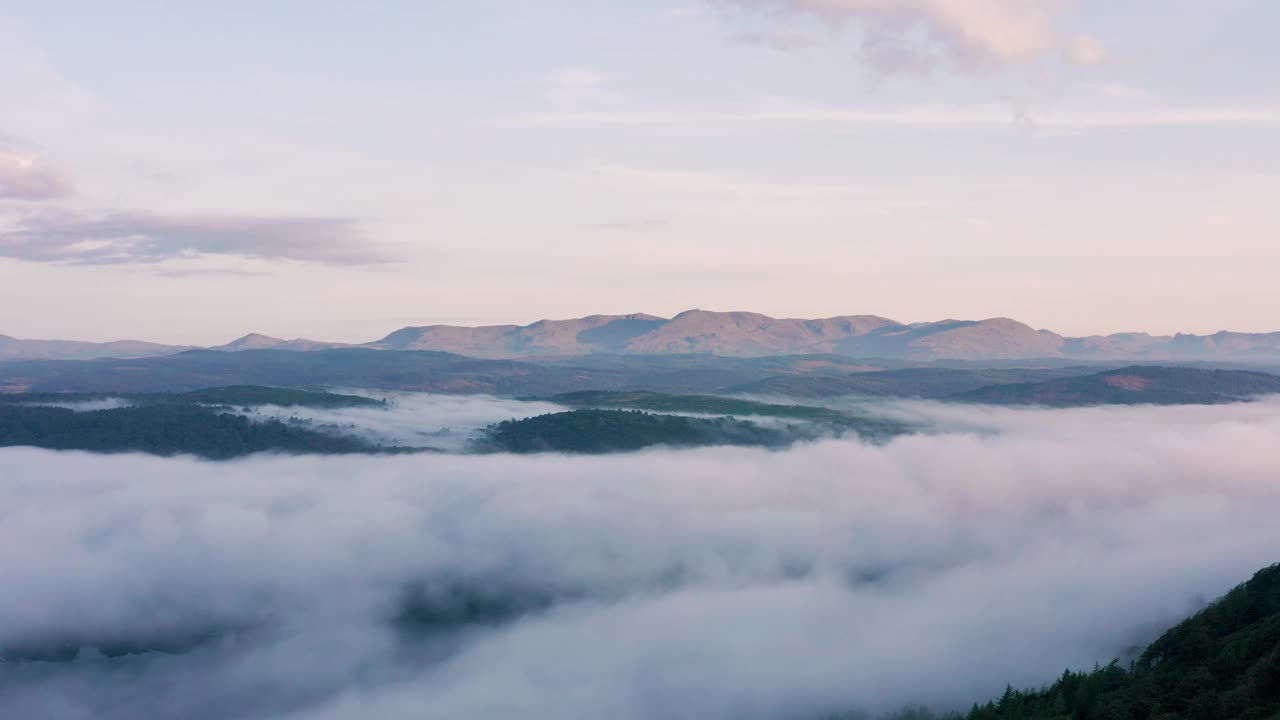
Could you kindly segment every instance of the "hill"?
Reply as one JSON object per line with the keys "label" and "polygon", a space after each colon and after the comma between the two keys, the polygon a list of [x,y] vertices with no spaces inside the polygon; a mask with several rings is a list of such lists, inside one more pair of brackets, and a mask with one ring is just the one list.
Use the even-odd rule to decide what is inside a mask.
{"label": "hill", "polygon": [[191,346],[178,346],[129,340],[102,343],[62,340],[27,340],[0,335],[0,361],[48,359],[88,359],[122,357],[135,357],[167,355],[189,350]]}
{"label": "hill", "polygon": [[886,327],[898,325],[894,321],[874,316],[845,316],[813,320],[791,319],[778,319],[756,313],[691,310],[679,314],[645,334],[632,339],[620,350],[630,353],[700,353],[730,356],[762,356],[786,354],[836,352],[838,342]]}
{"label": "hill", "polygon": [[778,374],[832,374],[873,367],[835,356],[794,356],[763,358],[723,358],[711,356],[629,356],[597,355],[541,358],[526,361],[479,359],[432,351],[371,350],[362,348],[297,352],[282,350],[254,350],[238,352],[190,351],[173,356],[125,360],[63,361],[36,361],[0,363],[0,392],[69,392],[124,393],[175,392],[230,385],[303,386],[325,385],[466,394],[543,395],[588,389],[611,390],[641,388],[669,392],[709,392],[725,386],[753,382]]}
{"label": "hill", "polygon": [[[1280,717],[1280,564],[1262,570],[1199,613],[1171,629],[1146,648],[1130,669],[1122,668],[1115,662],[1088,672],[1067,671],[1049,686],[1036,690],[1019,691],[1009,688],[1000,699],[973,706],[969,712],[941,716],[946,720],[1270,720]],[[930,720],[935,715],[919,709],[895,717],[904,720]]]}
{"label": "hill", "polygon": [[545,320],[526,326],[507,325],[471,328],[448,326],[405,328],[367,346],[382,349],[421,349],[442,350],[479,357],[582,354],[597,352],[629,354],[707,354],[736,357],[749,357],[792,354],[835,353],[854,356],[921,359],[1009,359],[1059,356],[1064,340],[1059,336],[1038,331],[1012,320],[953,321],[908,325],[877,316],[859,315],[814,319],[779,319],[756,313],[689,310],[668,320],[650,315],[598,316],[562,321]]}
{"label": "hill", "polygon": [[1013,319],[953,320],[907,324],[874,315],[852,315],[815,319],[775,318],[754,312],[690,310],[668,319],[646,314],[596,315],[570,320],[543,320],[532,324],[477,327],[442,326],[406,327],[365,346],[374,348],[439,350],[479,357],[521,357],[599,353],[634,354],[709,354],[738,357],[826,353],[850,356],[928,361],[945,359],[982,361],[1063,358],[1097,361],[1135,360],[1186,361],[1209,360],[1280,361],[1280,333],[1220,333],[1204,336],[1181,334],[1170,336],[1130,333],[1074,338],[1035,328]]}
{"label": "hill", "polygon": [[384,452],[389,451],[356,438],[320,432],[299,424],[273,420],[254,422],[242,416],[196,406],[176,404],[159,404],[82,412],[56,407],[0,404],[0,447],[25,446],[62,450],[81,450],[99,452],[140,452],[161,455],[190,454],[209,459],[222,460],[260,452],[311,453],[331,454]]}
{"label": "hill", "polygon": [[281,350],[255,350],[238,352],[190,351],[173,356],[122,360],[24,362],[0,364],[0,392],[60,392],[127,393],[180,392],[234,385],[291,386],[341,386],[457,393],[529,394],[567,391],[584,387],[580,371],[502,360],[479,360],[445,353],[381,351],[365,349],[339,349],[304,352]]}
{"label": "hill", "polygon": [[946,397],[952,401],[1008,405],[1037,405],[1061,407],[1115,404],[1213,404],[1246,400],[1263,394],[1280,393],[1280,376],[1257,372],[1176,367],[1134,366],[1084,376],[1063,378],[1039,382],[995,385]]}
{"label": "hill", "polygon": [[831,419],[843,416],[840,412],[826,408],[795,405],[771,404],[729,397],[702,395],[674,395],[644,391],[580,391],[539,398],[550,402],[576,407],[606,407],[651,410],[666,412],[681,412],[720,415],[761,416],[812,420]]}
{"label": "hill", "polygon": [[609,391],[581,391],[547,397],[547,401],[572,407],[636,409],[669,413],[693,413],[718,416],[775,418],[807,422],[836,436],[851,432],[867,439],[883,440],[911,431],[905,424],[893,420],[846,413],[829,408],[783,404],[771,404],[731,397],[700,395],[675,395],[642,391],[625,392]]}
{"label": "hill", "polygon": [[856,395],[877,397],[941,398],[952,394],[984,388],[991,385],[1036,382],[1092,373],[1089,368],[1051,368],[965,369],[934,367],[923,367],[837,375],[777,375],[759,381],[727,387],[723,392],[731,394],[803,398],[814,398]]}
{"label": "hill", "polygon": [[224,345],[211,347],[206,349],[228,352],[269,349],[303,351],[311,351],[351,346],[346,344],[317,341],[298,338],[291,340],[286,340],[255,333],[250,333]]}
{"label": "hill", "polygon": [[[408,326],[361,346],[305,339],[287,340],[254,333],[209,349],[227,352],[274,350],[308,352],[355,346],[373,350],[446,352],[478,358],[497,359],[584,356],[599,353],[630,355],[706,354],[733,357],[824,354],[916,361],[953,360],[983,362],[1058,359],[1107,362],[1280,362],[1280,332],[1262,333],[1219,332],[1209,335],[1180,334],[1165,336],[1134,332],[1071,338],[1006,317],[971,320],[946,319],[934,322],[905,323],[874,315],[846,315],[814,319],[782,318],[742,311],[722,312],[694,309],[666,318],[648,314],[598,315],[559,320],[544,319],[527,325],[507,324],[475,327],[447,325]],[[90,359],[108,357],[137,357],[171,354],[191,348],[130,341],[115,343],[19,340],[0,335],[0,361],[22,359]]]}
{"label": "hill", "polygon": [[690,447],[721,445],[784,447],[792,441],[784,431],[761,427],[753,422],[728,418],[705,418],[652,414],[634,410],[610,410],[584,409],[501,422],[488,428],[483,436],[472,444],[471,451],[525,453],[552,452],[591,454],[638,450],[653,446]]}
{"label": "hill", "polygon": [[441,350],[478,357],[508,357],[532,355],[556,355],[619,351],[625,348],[630,340],[664,324],[665,319],[643,314],[624,315],[596,315],[570,320],[542,320],[526,326],[506,325],[478,327],[463,327],[442,325],[404,328],[366,346],[378,349],[413,350]]}
{"label": "hill", "polygon": [[23,404],[66,404],[118,399],[137,405],[161,404],[216,405],[241,407],[264,406],[328,408],[351,407],[385,407],[385,401],[365,397],[299,389],[241,385],[210,388],[181,393],[145,393],[135,394],[115,393],[38,393],[0,394],[0,403]]}
{"label": "hill", "polygon": [[1280,361],[1280,333],[1246,333],[1222,332],[1204,336],[1181,334],[1170,336],[1130,333],[1074,338],[1035,328],[1013,319],[948,320],[907,324],[875,315],[850,315],[816,319],[774,318],[760,313],[689,310],[668,319],[644,314],[591,316],[569,320],[543,320],[532,324],[476,327],[442,326],[406,327],[365,346],[370,348],[438,350],[479,357],[499,358],[599,353],[632,354],[709,354],[738,357],[830,353],[848,356],[928,361],[945,359],[982,361],[1060,358],[1097,361],[1137,360],[1166,361]]}

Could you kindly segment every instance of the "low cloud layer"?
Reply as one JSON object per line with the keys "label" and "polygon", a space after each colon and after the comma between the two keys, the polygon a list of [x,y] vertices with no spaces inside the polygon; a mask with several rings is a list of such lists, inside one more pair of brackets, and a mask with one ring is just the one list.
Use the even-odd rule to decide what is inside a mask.
{"label": "low cloud layer", "polygon": [[344,434],[352,434],[378,444],[413,447],[426,447],[455,452],[465,451],[469,440],[475,438],[483,428],[501,421],[563,411],[569,408],[547,402],[525,401],[481,395],[451,395],[405,392],[362,391],[357,389],[337,389],[339,393],[360,395],[388,400],[387,407],[312,408],[263,406],[252,410],[249,416],[254,419],[282,419],[296,418],[307,421],[321,429],[330,428]]}
{"label": "low cloud layer", "polygon": [[64,198],[72,194],[74,189],[73,181],[67,173],[38,156],[31,154],[21,154],[0,149],[0,199],[11,199],[31,201],[40,201]]}
{"label": "low cloud layer", "polygon": [[347,218],[301,217],[268,217],[225,215],[168,215],[139,211],[118,212],[94,215],[68,210],[31,213],[17,219],[11,228],[0,230],[0,257],[42,262],[100,265],[161,262],[166,260],[207,256],[233,256],[252,259],[308,261],[339,265],[366,265],[391,260],[366,238],[357,221]]}
{"label": "low cloud layer", "polygon": [[717,0],[785,15],[804,15],[837,25],[856,24],[862,35],[862,62],[876,72],[886,74],[925,74],[938,67],[961,72],[983,71],[1056,53],[1073,62],[1092,65],[1106,58],[1106,50],[1099,41],[1086,35],[1064,40],[1058,28],[1059,18],[1070,3],[1059,0]]}
{"label": "low cloud layer", "polygon": [[47,647],[163,646],[172,651],[110,658],[85,647],[74,661],[8,663],[0,676],[0,716],[102,718],[239,718],[350,720],[372,718],[810,718],[845,708],[891,709],[913,701],[949,708],[1000,693],[1006,683],[1037,686],[1063,671],[1124,656],[1171,623],[1280,556],[1273,520],[1280,511],[1280,407],[1261,403],[1226,407],[1021,412],[994,416],[983,409],[918,405],[914,412],[976,431],[902,438],[882,448],[834,441],[779,452],[721,449],[601,457],[419,456],[371,458],[259,458],[225,464],[14,449],[1,451],[0,648],[30,657]]}

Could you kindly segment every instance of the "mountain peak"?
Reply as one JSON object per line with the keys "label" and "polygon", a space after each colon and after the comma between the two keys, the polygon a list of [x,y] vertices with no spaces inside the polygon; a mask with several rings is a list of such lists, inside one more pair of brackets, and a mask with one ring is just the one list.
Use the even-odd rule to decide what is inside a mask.
{"label": "mountain peak", "polygon": [[227,344],[210,348],[216,350],[233,351],[255,349],[267,349],[286,344],[287,340],[257,333],[249,333]]}
{"label": "mountain peak", "polygon": [[285,350],[304,351],[336,348],[345,346],[342,344],[316,341],[300,338],[287,340],[258,333],[249,333],[227,344],[208,348],[215,351],[232,352],[255,350]]}

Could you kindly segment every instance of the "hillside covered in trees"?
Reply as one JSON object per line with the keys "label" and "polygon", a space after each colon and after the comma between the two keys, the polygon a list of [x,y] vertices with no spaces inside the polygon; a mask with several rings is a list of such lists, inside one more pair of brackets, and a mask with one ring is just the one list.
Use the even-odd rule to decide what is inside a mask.
{"label": "hillside covered in trees", "polygon": [[0,403],[0,446],[27,446],[61,450],[82,450],[100,452],[141,452],[159,455],[189,454],[210,459],[227,459],[260,452],[309,453],[368,453],[390,451],[359,439],[317,431],[302,424],[276,420],[252,421],[243,416],[204,407],[179,404],[157,404],[79,412],[67,408]]}
{"label": "hillside covered in trees", "polygon": [[727,396],[670,394],[644,391],[581,391],[552,396],[545,399],[551,402],[576,408],[633,409],[667,413],[690,413],[721,416],[777,418],[811,424],[815,433],[825,432],[837,436],[852,433],[871,440],[885,440],[911,431],[905,423],[885,418],[844,412],[830,408],[791,404],[774,404]]}
{"label": "hillside covered in trees", "polygon": [[1003,405],[1038,405],[1054,407],[1068,407],[1113,404],[1216,404],[1248,400],[1264,394],[1280,393],[1280,376],[1262,372],[1181,367],[1134,366],[1084,376],[1063,378],[1039,382],[993,385],[971,391],[948,396],[946,400]]}
{"label": "hillside covered in trees", "polygon": [[[1128,720],[1274,720],[1280,717],[1280,564],[1262,570],[1205,609],[1164,633],[1127,669],[1115,662],[1086,672],[1066,671],[1048,687],[1032,690],[1007,689],[999,699],[975,705],[967,712],[937,716],[925,710],[909,710],[892,716],[892,720]],[[839,720],[852,720],[863,717],[854,713]]]}
{"label": "hillside covered in trees", "polygon": [[539,452],[600,453],[636,450],[659,445],[678,447],[721,445],[784,447],[794,439],[784,431],[763,427],[753,422],[731,418],[699,418],[648,413],[636,410],[613,410],[583,409],[497,423],[486,430],[483,436],[472,443],[472,450],[478,452],[535,453]]}
{"label": "hillside covered in trees", "polygon": [[47,404],[60,405],[117,399],[136,405],[168,404],[179,405],[212,405],[241,407],[270,405],[284,407],[336,408],[353,407],[384,407],[385,401],[366,397],[287,387],[273,387],[254,385],[235,385],[222,387],[213,387],[185,392],[131,393],[100,393],[59,392],[0,394],[0,403],[17,404]]}

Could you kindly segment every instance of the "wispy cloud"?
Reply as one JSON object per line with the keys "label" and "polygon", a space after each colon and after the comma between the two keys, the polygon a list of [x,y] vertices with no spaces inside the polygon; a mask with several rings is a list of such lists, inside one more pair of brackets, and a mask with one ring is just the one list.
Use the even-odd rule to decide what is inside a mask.
{"label": "wispy cloud", "polygon": [[640,232],[660,229],[669,225],[668,221],[657,218],[646,218],[642,219],[593,223],[586,226],[591,229],[624,232]]}
{"label": "wispy cloud", "polygon": [[1105,62],[1109,57],[1109,53],[1104,45],[1094,37],[1086,35],[1080,35],[1073,39],[1068,49],[1068,55],[1073,62],[1080,65],[1095,65]]}
{"label": "wispy cloud", "polygon": [[808,16],[835,26],[856,25],[862,36],[862,61],[871,69],[881,74],[923,73],[939,67],[962,72],[984,71],[1064,51],[1068,60],[1093,65],[1106,57],[1105,47],[1096,39],[1082,35],[1069,42],[1060,35],[1057,27],[1061,14],[1071,4],[1063,0],[712,0],[720,4],[765,11],[771,19],[797,15]]}
{"label": "wispy cloud", "polygon": [[775,127],[789,132],[797,126],[821,125],[844,126],[885,126],[939,128],[1026,128],[1029,116],[1036,127],[1079,130],[1180,126],[1280,126],[1280,105],[1150,105],[1121,109],[1057,107],[1051,110],[1039,110],[1027,103],[966,105],[927,104],[892,107],[851,107],[779,102],[770,107],[709,110],[689,108],[671,108],[658,110],[576,111],[534,113],[521,118],[524,123],[542,127],[687,125],[692,127],[725,128],[737,126],[756,129]]}
{"label": "wispy cloud", "polygon": [[1153,99],[1153,95],[1144,89],[1117,82],[1106,82],[1104,83],[1091,83],[1085,86],[1103,97],[1113,100],[1128,101],[1148,101]]}
{"label": "wispy cloud", "polygon": [[724,173],[680,170],[647,169],[618,165],[604,165],[594,168],[586,177],[592,182],[604,182],[623,186],[652,188],[674,193],[732,196],[757,199],[802,200],[818,197],[846,197],[868,194],[868,188],[843,184],[762,180]]}
{"label": "wispy cloud", "polygon": [[543,82],[545,96],[548,101],[561,105],[592,105],[615,102],[622,98],[621,94],[613,85],[613,76],[608,73],[585,67],[567,67],[548,73]]}
{"label": "wispy cloud", "polygon": [[27,154],[9,151],[0,148],[0,199],[13,199],[35,201],[58,199],[71,195],[74,190],[74,185],[69,174],[35,154]]}
{"label": "wispy cloud", "polygon": [[116,212],[102,215],[90,215],[73,211],[62,210],[29,214],[19,218],[10,229],[0,231],[0,256],[30,261],[72,264],[135,264],[205,256],[226,256],[270,260],[297,260],[339,265],[364,265],[388,262],[393,260],[366,238],[357,221],[350,218],[304,217],[268,217],[225,215],[164,215],[141,211]]}
{"label": "wispy cloud", "polygon": [[271,276],[268,272],[229,268],[177,268],[165,267],[155,269],[154,274],[164,277],[179,278],[213,276],[250,277],[262,277]]}
{"label": "wispy cloud", "polygon": [[705,7],[694,5],[679,6],[668,8],[662,12],[663,15],[674,18],[696,18],[701,17],[707,14]]}
{"label": "wispy cloud", "polygon": [[811,34],[794,30],[777,28],[766,30],[741,32],[733,36],[735,42],[745,45],[764,47],[774,50],[783,51],[793,51],[806,49],[816,46],[819,42],[819,38]]}

